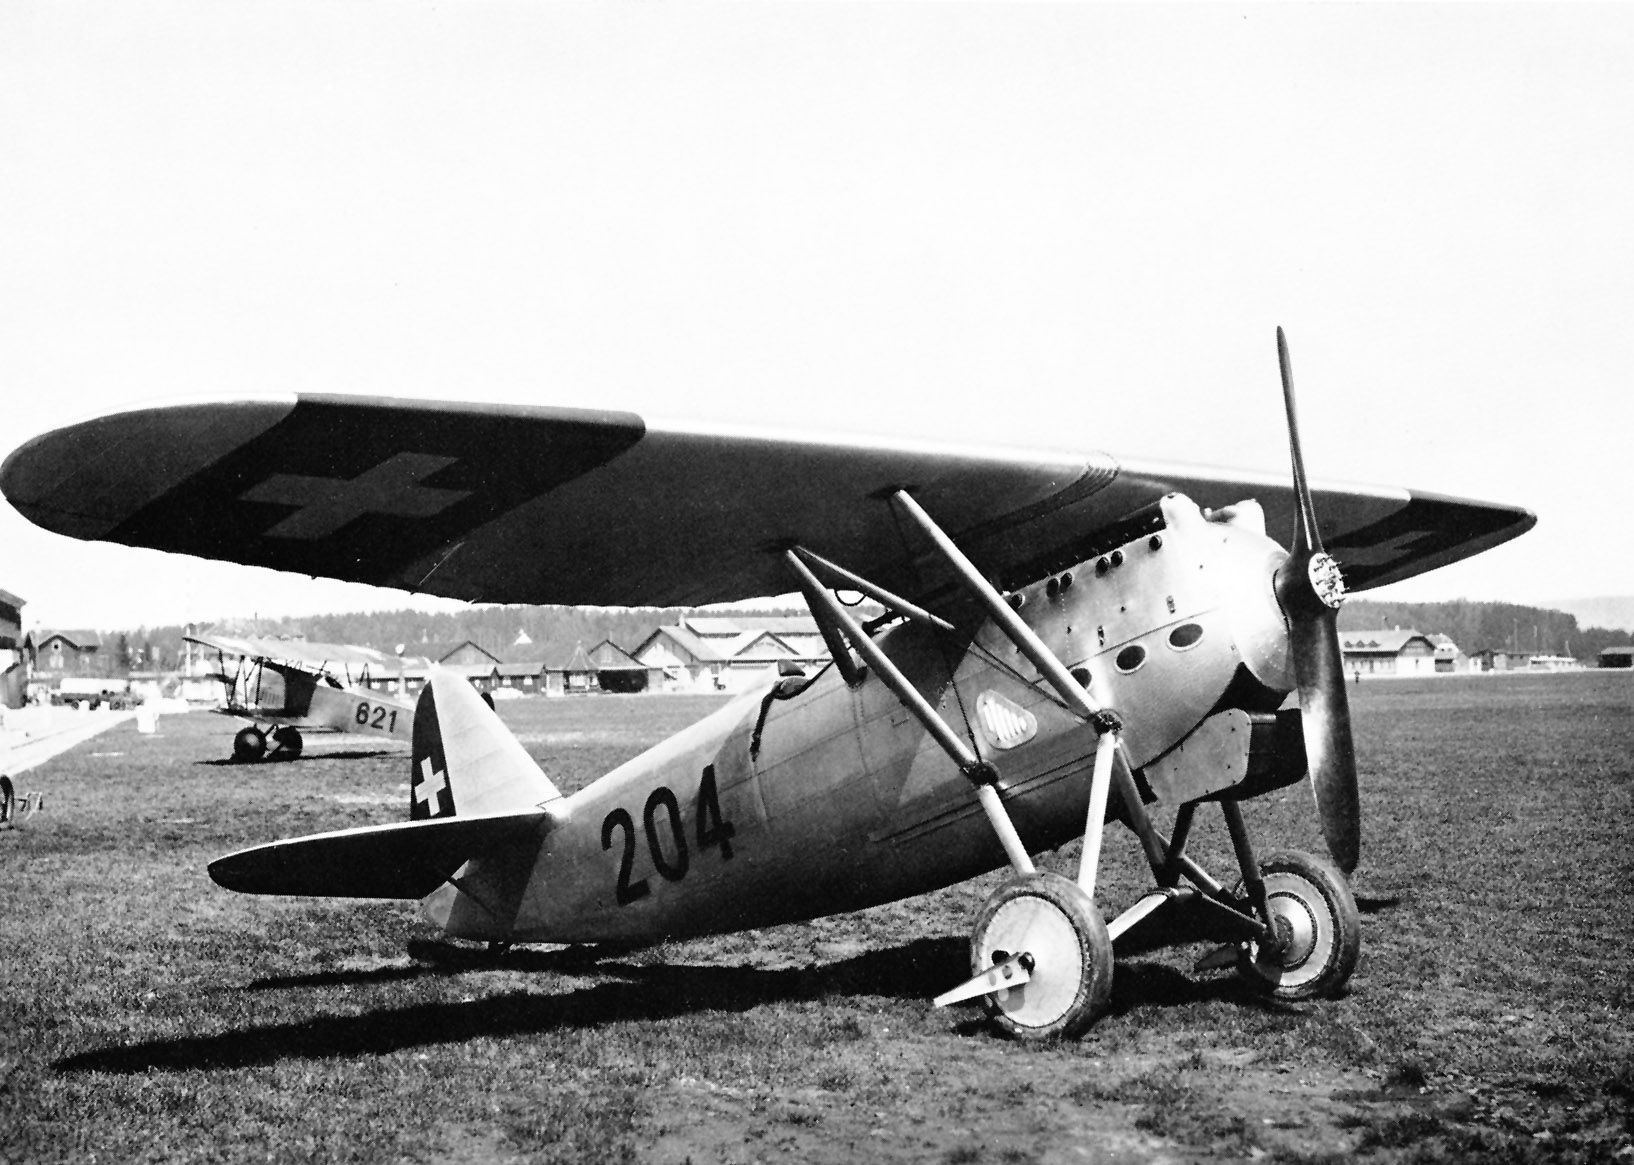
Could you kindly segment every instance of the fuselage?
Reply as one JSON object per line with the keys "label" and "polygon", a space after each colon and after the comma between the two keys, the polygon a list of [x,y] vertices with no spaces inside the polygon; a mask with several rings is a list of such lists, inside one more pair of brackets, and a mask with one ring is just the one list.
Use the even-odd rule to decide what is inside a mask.
{"label": "fuselage", "polygon": [[[473,862],[425,902],[428,914],[454,936],[514,941],[636,941],[749,928],[875,905],[945,886],[1000,866],[1006,857],[964,775],[935,739],[875,674],[849,686],[835,666],[738,699],[551,808],[556,821],[528,870],[504,853]],[[1287,633],[1269,583],[1285,553],[1263,533],[1256,506],[1211,519],[1185,498],[1173,496],[1122,532],[1128,539],[1011,593],[1012,606],[1097,700],[1123,714],[1125,759],[1137,772],[1176,747],[1249,678],[1257,699],[1276,701],[1288,690]],[[1083,831],[1096,733],[1045,684],[1020,650],[990,621],[963,635],[904,621],[879,634],[877,643],[934,709],[1000,774],[998,787],[1022,840],[1032,852],[1061,845]],[[1141,789],[1154,802],[1175,799],[1156,779]]]}

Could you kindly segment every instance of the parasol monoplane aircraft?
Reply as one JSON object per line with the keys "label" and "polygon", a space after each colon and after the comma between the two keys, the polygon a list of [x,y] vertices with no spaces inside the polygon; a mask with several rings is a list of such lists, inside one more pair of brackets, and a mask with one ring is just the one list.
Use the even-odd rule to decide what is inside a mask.
{"label": "parasol monoplane aircraft", "polygon": [[352,733],[412,740],[413,706],[373,690],[366,683],[371,666],[379,673],[393,666],[393,658],[370,648],[296,640],[199,634],[186,636],[188,641],[216,654],[217,670],[212,675],[224,685],[223,714],[251,723],[236,732],[231,749],[234,761],[291,760],[301,756],[304,745],[303,731]]}
{"label": "parasol monoplane aircraft", "polygon": [[[1083,1032],[1108,1003],[1115,951],[1175,940],[1220,943],[1205,960],[1278,997],[1300,999],[1339,992],[1359,957],[1359,919],[1347,878],[1360,857],[1359,793],[1336,620],[1344,592],[1407,578],[1517,537],[1536,521],[1526,510],[1393,488],[1310,484],[1302,462],[1286,348],[1278,332],[1293,478],[1119,461],[1102,453],[1020,454],[706,430],[611,412],[311,396],[139,410],[54,431],[23,445],[0,470],[0,489],[33,522],[69,535],[483,601],[689,606],[800,589],[833,657],[821,670],[748,694],[570,796],[564,796],[465,682],[435,671],[414,715],[410,821],[262,844],[214,862],[218,884],[245,893],[415,899],[448,936],[491,942],[629,943],[737,930],[849,911],[929,891],[1008,865],[1010,873],[974,917],[968,978],[937,1002],[979,999],[1004,1033],[1031,1040]],[[1263,852],[1249,834],[1243,802],[1308,776],[1332,861],[1300,851]],[[1104,918],[1096,892],[1106,822],[1132,829],[1150,868],[1151,890]],[[1224,815],[1241,884],[1228,889],[1187,848],[1197,813],[1213,805]],[[1083,838],[1077,878],[1037,869],[1032,855]],[[838,596],[857,591],[884,608],[865,623]],[[1293,531],[1285,549],[1266,530]]]}

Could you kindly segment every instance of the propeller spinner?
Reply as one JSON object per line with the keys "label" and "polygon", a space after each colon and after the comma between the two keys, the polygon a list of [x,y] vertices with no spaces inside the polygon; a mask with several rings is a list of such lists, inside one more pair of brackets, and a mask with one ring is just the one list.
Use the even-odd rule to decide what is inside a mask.
{"label": "propeller spinner", "polygon": [[1287,417],[1297,515],[1289,556],[1275,574],[1275,592],[1288,621],[1293,662],[1301,709],[1308,770],[1324,836],[1335,862],[1348,876],[1359,860],[1360,828],[1356,766],[1343,664],[1336,619],[1345,595],[1337,562],[1324,552],[1304,467],[1298,431],[1290,360],[1283,329],[1277,328],[1278,353]]}

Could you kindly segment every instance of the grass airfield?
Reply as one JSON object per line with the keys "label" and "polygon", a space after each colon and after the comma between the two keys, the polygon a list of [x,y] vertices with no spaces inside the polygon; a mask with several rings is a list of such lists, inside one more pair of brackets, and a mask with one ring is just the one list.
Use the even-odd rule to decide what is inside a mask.
{"label": "grass airfield", "polygon": [[[1364,859],[1354,884],[1363,915],[1363,960],[1345,999],[1298,1005],[1269,1004],[1226,975],[1192,976],[1197,946],[1119,960],[1111,1012],[1082,1041],[1039,1049],[995,1039],[972,1006],[937,1012],[928,999],[965,976],[967,928],[994,877],[868,912],[595,959],[579,951],[523,947],[499,958],[441,942],[410,905],[252,898],[218,890],[204,872],[212,857],[277,837],[406,818],[408,752],[357,738],[312,739],[296,764],[228,765],[232,722],[203,712],[163,718],[151,737],[124,723],[29,773],[49,808],[0,837],[0,1161],[278,1160],[611,1161],[901,1160],[955,1162],[1477,1159],[1634,1162],[1634,676],[1590,674],[1371,682],[1352,688],[1364,812]],[[703,697],[604,697],[503,703],[499,711],[563,789],[574,789],[717,705]],[[1308,792],[1302,785],[1246,806],[1258,846],[1321,849]],[[1122,830],[1108,835],[1101,897],[1107,914],[1132,902],[1145,885],[1137,846]],[[1202,814],[1193,850],[1227,882],[1229,846],[1217,813]],[[1075,845],[1040,863],[1072,873]]]}

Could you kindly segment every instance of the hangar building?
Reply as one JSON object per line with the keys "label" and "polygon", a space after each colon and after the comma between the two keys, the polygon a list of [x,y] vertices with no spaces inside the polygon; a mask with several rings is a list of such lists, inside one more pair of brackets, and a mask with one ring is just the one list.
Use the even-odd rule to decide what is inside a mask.
{"label": "hangar building", "polygon": [[1609,646],[1600,652],[1598,658],[1598,667],[1605,669],[1629,669],[1634,668],[1634,645]]}
{"label": "hangar building", "polygon": [[1353,675],[1368,676],[1414,676],[1435,674],[1437,670],[1437,645],[1430,637],[1411,629],[1388,629],[1340,632],[1340,643],[1346,672]]}
{"label": "hangar building", "polygon": [[0,589],[0,707],[20,708],[26,700],[27,684],[27,668],[22,650],[21,607],[26,604],[22,598]]}
{"label": "hangar building", "polygon": [[101,658],[102,638],[95,630],[44,630],[29,633],[24,642],[24,650],[31,660],[34,677],[39,680],[59,681],[66,676],[100,675],[105,673]]}
{"label": "hangar building", "polygon": [[663,674],[665,687],[741,691],[776,678],[781,667],[790,666],[814,670],[828,661],[828,653],[811,615],[760,615],[735,613],[729,616],[684,616],[675,625],[658,627],[630,654],[642,664]]}

